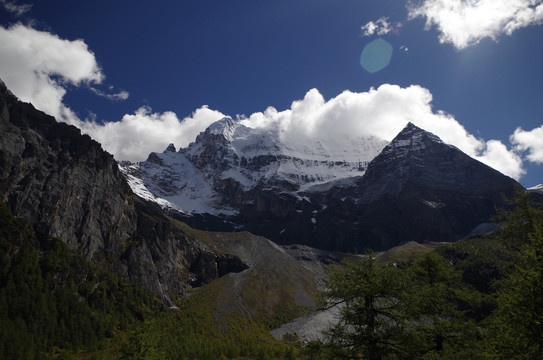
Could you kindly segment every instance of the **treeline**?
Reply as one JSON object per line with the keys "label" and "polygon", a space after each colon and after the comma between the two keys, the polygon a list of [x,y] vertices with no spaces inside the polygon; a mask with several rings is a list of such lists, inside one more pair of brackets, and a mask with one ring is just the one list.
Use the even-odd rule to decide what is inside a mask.
{"label": "treeline", "polygon": [[178,310],[167,309],[152,295],[137,285],[122,280],[116,275],[87,262],[73,252],[59,239],[39,238],[23,219],[13,217],[5,204],[0,203],[0,359],[228,359],[295,359],[295,349],[271,337],[265,323],[246,319],[240,315],[216,316],[221,282],[196,290],[187,299],[177,299]]}
{"label": "treeline", "polygon": [[398,359],[543,359],[543,208],[532,203],[527,194],[521,194],[513,203],[510,210],[499,211],[500,230],[490,235],[467,239],[454,244],[443,246],[403,263],[381,264],[375,253],[347,262],[345,266],[335,271],[329,279],[328,288],[322,295],[327,307],[340,306],[340,322],[327,331],[325,340],[311,342],[302,349],[303,357],[310,359],[368,359],[373,360]]}

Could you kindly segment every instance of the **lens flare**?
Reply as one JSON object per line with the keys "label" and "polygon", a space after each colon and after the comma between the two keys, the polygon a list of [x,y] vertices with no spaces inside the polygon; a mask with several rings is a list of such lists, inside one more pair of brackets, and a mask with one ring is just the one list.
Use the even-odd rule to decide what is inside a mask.
{"label": "lens flare", "polygon": [[364,69],[370,73],[375,73],[383,69],[388,66],[392,57],[393,49],[392,45],[382,38],[378,38],[365,46],[362,52],[360,59],[360,64]]}

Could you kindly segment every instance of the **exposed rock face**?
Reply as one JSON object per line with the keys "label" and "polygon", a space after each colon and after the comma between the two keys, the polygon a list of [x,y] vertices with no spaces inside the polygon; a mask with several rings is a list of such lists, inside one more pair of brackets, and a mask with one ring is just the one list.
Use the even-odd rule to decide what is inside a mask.
{"label": "exposed rock face", "polygon": [[[398,230],[402,231],[405,242],[414,240],[431,241],[447,241],[456,240],[468,233],[481,223],[488,222],[495,213],[495,208],[505,205],[504,197],[513,198],[518,183],[512,179],[468,156],[454,147],[443,143],[436,136],[409,124],[383,152],[375,161],[360,185],[364,192],[360,202],[367,206],[365,214],[367,224],[375,224],[377,219],[374,205],[378,203],[381,210],[398,214],[392,220]],[[396,185],[387,181],[387,175],[395,168]]]}
{"label": "exposed rock face", "polygon": [[112,156],[102,150],[100,145],[74,127],[63,123],[57,123],[54,118],[34,109],[32,105],[19,102],[0,80],[0,199],[9,203],[14,215],[25,218],[38,234],[56,236],[88,260],[117,272],[126,279],[138,282],[166,301],[171,294],[182,295],[186,287],[209,282],[229,271],[241,271],[246,267],[237,257],[214,253],[196,239],[191,239],[160,212],[136,199]]}
{"label": "exposed rock face", "polygon": [[[378,249],[387,249],[393,246],[410,241],[424,242],[437,241],[453,241],[465,236],[478,225],[489,221],[495,213],[495,208],[505,205],[504,196],[512,198],[518,183],[512,179],[468,156],[453,146],[445,144],[436,136],[417,127],[410,123],[370,164],[364,176],[352,186],[332,189],[328,196],[333,199],[342,198],[342,202],[331,205],[323,214],[322,222],[331,238],[342,244],[346,242],[361,250],[365,245]],[[350,227],[350,231],[343,231],[347,236],[341,236],[341,226]]]}
{"label": "exposed rock face", "polygon": [[26,218],[39,232],[58,237],[89,259],[93,258],[104,250],[118,247],[120,243],[128,240],[135,232],[135,213],[130,189],[123,180],[113,157],[102,150],[100,145],[74,127],[63,123],[57,123],[55,119],[36,110],[31,105],[21,103],[0,83],[0,175],[2,200],[8,201],[15,215]]}

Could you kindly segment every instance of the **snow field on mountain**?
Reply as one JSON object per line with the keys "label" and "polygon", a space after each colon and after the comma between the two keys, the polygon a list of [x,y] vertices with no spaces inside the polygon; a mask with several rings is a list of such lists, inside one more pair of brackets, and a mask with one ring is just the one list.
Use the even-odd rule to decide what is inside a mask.
{"label": "snow field on mountain", "polygon": [[225,118],[212,124],[187,147],[175,152],[170,147],[162,153],[152,153],[146,161],[130,165],[131,169],[125,168],[124,172],[132,176],[129,180],[134,191],[144,198],[168,207],[172,206],[185,213],[207,213],[215,215],[235,215],[238,211],[222,203],[217,190],[221,181],[231,179],[238,183],[243,191],[248,191],[260,184],[273,186],[284,182],[291,184],[290,188],[303,190],[340,180],[363,175],[369,162],[389,143],[376,137],[352,137],[345,135],[335,139],[322,139],[311,142],[293,142],[291,137],[283,135],[279,128],[250,128],[231,118]]}

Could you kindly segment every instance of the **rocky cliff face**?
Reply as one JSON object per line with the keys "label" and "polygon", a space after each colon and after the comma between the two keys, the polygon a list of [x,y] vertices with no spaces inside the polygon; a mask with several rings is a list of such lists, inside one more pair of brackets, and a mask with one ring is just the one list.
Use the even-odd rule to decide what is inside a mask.
{"label": "rocky cliff face", "polygon": [[98,144],[87,136],[82,136],[77,128],[56,122],[54,118],[35,110],[31,105],[21,103],[1,84],[0,89],[0,130],[2,134],[0,141],[0,175],[2,198],[10,203],[15,214],[25,218],[40,232],[56,236],[80,252],[87,258],[91,259],[106,248],[116,247],[122,242],[127,241],[135,231],[135,216],[130,188],[125,184],[112,156],[104,152]]}
{"label": "rocky cliff face", "polygon": [[100,145],[74,127],[63,123],[57,123],[55,119],[35,109],[32,105],[21,102],[0,82],[0,199],[8,203],[15,215],[27,219],[38,234],[58,237],[88,260],[118,273],[126,279],[140,283],[167,302],[169,294],[182,295],[187,287],[208,282],[230,271],[240,271],[246,267],[237,257],[215,253],[196,239],[191,239],[160,212],[136,199],[112,156],[102,150]]}

